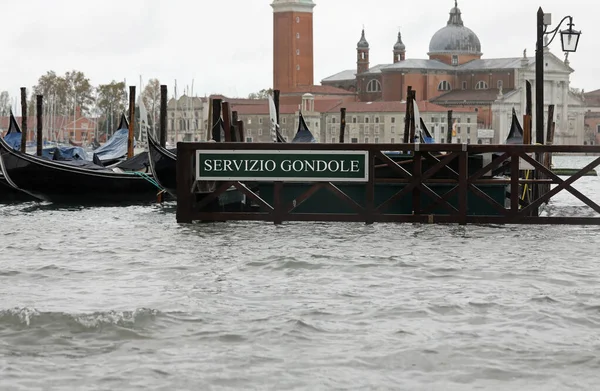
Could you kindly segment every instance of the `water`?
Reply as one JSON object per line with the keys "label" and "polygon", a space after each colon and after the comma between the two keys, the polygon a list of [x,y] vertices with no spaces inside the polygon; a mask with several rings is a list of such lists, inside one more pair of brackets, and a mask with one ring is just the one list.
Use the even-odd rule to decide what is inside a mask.
{"label": "water", "polygon": [[[48,204],[0,205],[0,390],[399,390],[595,390],[600,382],[600,265],[596,254],[600,245],[600,227],[558,226],[487,226],[288,223],[278,228],[267,223],[237,222],[183,226],[175,224],[174,205],[118,208],[57,209]],[[584,214],[587,206],[567,194],[561,194],[545,212],[554,215]],[[585,177],[576,187],[600,203],[600,177]]]}

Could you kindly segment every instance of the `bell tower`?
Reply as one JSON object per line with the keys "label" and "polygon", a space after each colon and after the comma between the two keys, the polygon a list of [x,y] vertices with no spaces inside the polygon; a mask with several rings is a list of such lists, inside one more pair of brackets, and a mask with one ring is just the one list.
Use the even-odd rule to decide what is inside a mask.
{"label": "bell tower", "polygon": [[311,0],[273,0],[272,6],[274,15],[273,28],[273,88],[284,91],[303,86],[312,86],[314,82],[313,28],[313,10],[315,3]]}

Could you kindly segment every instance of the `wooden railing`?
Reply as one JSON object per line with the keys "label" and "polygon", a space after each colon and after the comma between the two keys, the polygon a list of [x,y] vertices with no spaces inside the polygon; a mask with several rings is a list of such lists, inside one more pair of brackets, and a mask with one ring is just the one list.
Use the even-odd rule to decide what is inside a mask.
{"label": "wooden railing", "polygon": [[[481,224],[600,224],[600,206],[572,185],[589,171],[600,165],[600,157],[568,178],[559,177],[543,164],[545,155],[549,153],[573,154],[600,153],[600,146],[518,145],[415,144],[319,144],[255,143],[178,143],[177,178],[177,222],[184,223],[195,221],[256,220],[269,221],[279,224],[285,221],[337,221],[374,223],[379,222],[403,222]],[[256,184],[238,181],[216,182],[214,191],[199,198],[195,181],[195,154],[196,150],[283,151],[368,151],[368,180],[364,185],[364,199],[358,200],[345,192],[341,183],[314,182],[291,202],[284,200],[282,195],[289,184],[277,181],[272,185],[271,203],[252,187]],[[559,193],[567,191],[594,211],[598,217],[580,216],[539,216],[539,208]],[[343,213],[313,213],[299,210],[302,205],[322,189],[332,194],[351,211]],[[207,206],[233,187],[243,194],[255,207],[234,211],[208,210]],[[384,201],[376,201],[376,188],[383,184],[399,185],[394,194]],[[478,154],[493,154],[494,158],[477,170],[469,169],[469,158]],[[485,191],[484,186],[506,186],[506,202],[500,202]],[[411,194],[410,213],[390,213],[389,208]],[[477,200],[494,213],[474,213],[469,211],[469,203]],[[524,178],[520,162],[525,162],[534,167],[536,174],[531,178]],[[398,162],[390,157],[389,151],[402,151],[413,156]],[[535,188],[533,199],[523,200],[521,196],[525,185]],[[500,169],[509,174],[502,178],[492,177],[490,173]],[[440,185],[449,190],[439,192]],[[378,174],[385,168],[388,174]]]}

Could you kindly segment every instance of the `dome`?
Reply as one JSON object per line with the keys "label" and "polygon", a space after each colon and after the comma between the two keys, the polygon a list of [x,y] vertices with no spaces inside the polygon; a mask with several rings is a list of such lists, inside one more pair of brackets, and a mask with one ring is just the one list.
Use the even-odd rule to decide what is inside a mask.
{"label": "dome", "polygon": [[405,51],[406,47],[402,41],[401,35],[400,31],[398,34],[398,38],[396,43],[394,46],[394,50],[397,51]]}
{"label": "dome", "polygon": [[461,11],[455,3],[455,7],[450,12],[450,18],[446,26],[435,33],[430,41],[429,54],[462,54],[481,55],[481,45],[479,39],[475,33],[464,25],[461,15]]}
{"label": "dome", "polygon": [[366,41],[364,29],[363,28],[360,41],[357,44],[357,49],[368,49],[369,47],[369,43]]}

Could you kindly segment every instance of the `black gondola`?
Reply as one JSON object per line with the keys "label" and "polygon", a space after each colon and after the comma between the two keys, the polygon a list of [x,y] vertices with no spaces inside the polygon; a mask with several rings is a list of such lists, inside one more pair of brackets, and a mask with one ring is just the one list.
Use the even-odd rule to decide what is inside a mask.
{"label": "black gondola", "polygon": [[7,182],[13,187],[23,191],[38,199],[51,202],[72,205],[142,203],[154,201],[159,190],[153,179],[147,175],[139,173],[118,173],[87,161],[78,161],[58,162],[22,153],[11,148],[4,140],[0,140],[0,168]]}
{"label": "black gondola", "polygon": [[155,179],[170,195],[176,199],[176,191],[177,187],[176,176],[176,170],[177,160],[176,149],[170,150],[161,146],[148,131],[147,133],[148,145],[148,153],[150,166],[152,174]]}

